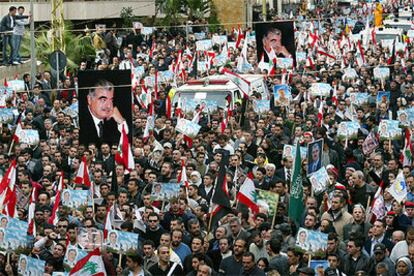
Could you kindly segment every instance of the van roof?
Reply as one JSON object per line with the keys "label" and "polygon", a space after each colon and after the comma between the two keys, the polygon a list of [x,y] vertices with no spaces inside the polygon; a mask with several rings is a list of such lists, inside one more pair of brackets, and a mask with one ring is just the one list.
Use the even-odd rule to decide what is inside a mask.
{"label": "van roof", "polygon": [[[239,89],[237,85],[230,81],[228,76],[224,75],[216,75],[203,78],[198,81],[190,82],[179,87],[177,91],[183,92],[198,91],[203,91],[207,92],[212,91],[224,91],[235,90]],[[243,75],[240,75],[251,83],[257,81],[262,81],[265,76],[261,75],[241,74]],[[208,85],[204,85],[204,83],[207,79],[209,81]],[[228,80],[226,83],[220,82]]]}

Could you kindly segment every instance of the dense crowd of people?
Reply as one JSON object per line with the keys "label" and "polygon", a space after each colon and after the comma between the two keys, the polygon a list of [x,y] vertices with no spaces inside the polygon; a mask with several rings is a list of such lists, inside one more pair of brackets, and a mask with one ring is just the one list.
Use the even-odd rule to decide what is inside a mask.
{"label": "dense crowd of people", "polygon": [[[142,66],[145,70],[138,80],[171,69],[178,77],[160,84],[153,104],[155,121],[148,138],[145,130],[151,113],[150,104],[140,100],[148,88],[144,81],[133,82],[133,123],[131,147],[136,168],[129,170],[115,160],[119,145],[97,141],[84,146],[79,140],[78,113],[72,108],[79,98],[76,72],[57,83],[50,71],[39,73],[33,87],[29,73],[23,76],[26,90],[7,100],[6,107],[16,109],[14,121],[2,124],[0,150],[0,170],[3,176],[2,185],[10,183],[8,173],[15,159],[16,218],[29,224],[30,241],[23,252],[0,251],[0,275],[24,275],[21,254],[45,261],[44,275],[58,275],[80,265],[79,259],[70,261],[70,248],[92,252],[97,246],[107,275],[406,275],[414,275],[414,181],[411,136],[413,121],[399,125],[400,135],[383,140],[379,128],[382,120],[398,120],[402,110],[408,113],[414,102],[413,64],[414,47],[406,32],[401,39],[404,49],[396,51],[396,41],[389,48],[375,39],[370,28],[368,42],[350,40],[352,34],[365,32],[367,18],[372,28],[379,26],[384,18],[397,15],[399,6],[410,4],[391,0],[385,3],[361,3],[344,9],[336,4],[321,5],[310,11],[302,6],[294,13],[297,53],[304,52],[307,57],[296,61],[293,70],[261,66],[254,40],[244,43],[253,28],[226,31],[222,29],[213,32],[200,20],[184,32],[155,29],[149,35],[136,28],[123,37],[115,30],[100,29],[89,35],[97,53],[96,61],[83,61],[77,70],[132,70]],[[224,106],[208,114],[199,105],[194,112],[183,115],[190,120],[198,113],[201,130],[191,141],[176,129],[178,113],[168,114],[168,98],[176,87],[187,81],[220,74],[224,67],[237,73],[262,74],[271,92],[274,85],[287,84],[293,97],[285,104],[275,101],[273,93],[269,93],[270,105],[267,111],[259,113],[253,103],[262,96],[254,91],[232,107]],[[322,140],[321,166],[326,169],[328,180],[322,192],[316,193],[308,175],[308,161],[305,157],[295,167],[296,156],[283,156],[285,145],[306,147],[316,140]],[[111,229],[137,234],[138,249],[126,254],[107,250],[104,242],[94,242],[87,249],[81,231],[106,237],[109,219]],[[253,210],[240,203],[237,196],[248,175],[252,177],[255,188],[276,193],[279,197],[276,213],[270,213],[268,206]],[[207,52],[196,50],[196,33],[210,38],[215,34],[226,35],[229,42],[244,34],[238,46],[229,47],[225,64],[216,65]],[[303,192],[300,221],[290,218],[292,180],[299,166]],[[67,190],[90,190],[93,204],[78,208],[59,193],[61,178]],[[167,201],[153,200],[154,183],[177,183],[181,186],[180,195]],[[324,234],[326,245],[317,255],[298,235],[299,229]],[[40,144],[29,146],[14,139],[17,123],[24,129],[35,129],[39,132]],[[342,122],[357,122],[358,130],[354,137],[341,139],[337,132]],[[222,216],[216,211],[219,188],[232,208]],[[316,83],[328,83],[332,88],[327,95],[312,94],[310,88]],[[374,70],[379,67],[390,68],[389,78],[374,78]],[[78,181],[79,171],[89,170],[90,184]],[[245,72],[237,72],[241,55],[250,66]],[[352,101],[352,95],[368,92],[367,101]],[[380,91],[390,91],[389,100],[377,101]],[[225,45],[215,45],[210,51],[219,57]],[[210,65],[202,69],[196,64],[206,60]],[[396,182],[404,198],[395,196]],[[365,61],[360,64],[361,44]],[[346,17],[354,21],[353,28],[348,25]],[[170,68],[180,63],[180,71]],[[116,234],[107,237],[115,243]],[[225,181],[219,178],[224,171]],[[30,210],[34,216],[31,225]]]}

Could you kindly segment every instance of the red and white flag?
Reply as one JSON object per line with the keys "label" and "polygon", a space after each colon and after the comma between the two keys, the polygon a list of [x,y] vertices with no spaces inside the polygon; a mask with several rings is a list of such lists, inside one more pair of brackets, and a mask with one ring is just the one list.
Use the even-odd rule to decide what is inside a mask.
{"label": "red and white flag", "polygon": [[132,153],[131,147],[129,143],[128,135],[127,135],[125,130],[125,126],[123,124],[122,128],[122,131],[119,144],[118,149],[115,156],[115,159],[118,164],[122,164],[125,168],[131,171],[135,168],[135,164],[134,159]]}
{"label": "red and white flag", "polygon": [[241,76],[236,73],[233,72],[226,68],[225,67],[222,71],[223,74],[229,77],[230,80],[236,84],[243,93],[244,94],[247,96],[249,96],[250,92],[250,82]]}
{"label": "red and white flag", "polygon": [[4,177],[0,183],[0,205],[3,213],[13,218],[17,213],[15,209],[17,201],[15,184],[16,182],[16,160],[13,160],[11,164]]}
{"label": "red and white flag", "polygon": [[187,177],[186,168],[184,160],[181,160],[181,170],[179,175],[177,179],[177,182],[180,184],[184,184],[187,189],[189,185],[189,183]]}
{"label": "red and white flag", "polygon": [[406,166],[411,166],[413,161],[413,147],[411,141],[411,131],[408,129],[406,129],[405,132],[405,142],[403,152],[402,152],[400,157],[400,161],[404,168]]}
{"label": "red and white flag", "polygon": [[75,179],[75,183],[79,185],[85,184],[87,187],[91,187],[91,183],[89,175],[89,173],[85,156],[83,156],[82,159],[81,163],[77,172],[76,178]]}
{"label": "red and white flag", "polygon": [[13,135],[13,140],[16,144],[20,142],[19,141],[21,137],[23,130],[21,122],[21,116],[19,116],[19,117],[15,131]]}
{"label": "red and white flag", "polygon": [[321,101],[319,106],[318,113],[317,118],[318,116],[318,127],[321,127],[323,119],[323,107],[324,103],[325,102]]}
{"label": "red and white flag", "polygon": [[361,44],[360,40],[358,40],[357,47],[356,58],[358,65],[359,66],[363,66],[366,62],[365,57],[364,50]]}
{"label": "red and white flag", "polygon": [[108,235],[108,234],[112,229],[113,231],[111,216],[111,210],[110,212],[111,207],[108,207],[107,209],[107,213],[105,218],[104,233],[104,239],[107,239]]}
{"label": "red and white flag", "polygon": [[64,181],[63,172],[61,172],[61,175],[59,179],[59,183],[57,189],[55,200],[50,218],[49,217],[48,223],[57,226],[57,221],[58,223],[59,218],[57,214],[61,199],[61,194],[64,188]]}
{"label": "red and white flag", "polygon": [[83,258],[79,260],[69,273],[70,276],[74,275],[75,276],[82,276],[86,275],[93,276],[105,276],[107,275],[101,253],[99,248],[96,248]]}
{"label": "red and white flag", "polygon": [[382,188],[380,186],[374,196],[374,198],[372,204],[370,208],[370,213],[368,209],[366,213],[371,214],[367,216],[367,222],[371,221],[380,220],[384,218],[386,213],[385,203],[384,201]]}
{"label": "red and white flag", "polygon": [[257,194],[253,180],[251,175],[247,175],[243,183],[240,188],[239,193],[237,193],[237,200],[245,205],[255,213],[259,213],[259,207],[257,204]]}
{"label": "red and white flag", "polygon": [[35,216],[35,211],[37,192],[37,187],[34,186],[32,190],[29,207],[28,212],[28,234],[34,236],[32,237],[36,237],[37,233],[36,232],[36,227],[34,218]]}
{"label": "red and white flag", "polygon": [[148,110],[149,108],[147,120],[144,131],[143,136],[144,143],[146,141],[150,136],[151,135],[154,128],[155,119],[154,114],[154,104],[152,101],[149,105]]}

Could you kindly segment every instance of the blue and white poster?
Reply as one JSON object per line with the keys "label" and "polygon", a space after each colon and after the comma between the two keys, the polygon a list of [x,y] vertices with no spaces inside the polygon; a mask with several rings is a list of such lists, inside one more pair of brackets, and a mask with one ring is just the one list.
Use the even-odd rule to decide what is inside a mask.
{"label": "blue and white poster", "polygon": [[44,275],[45,265],[46,262],[37,258],[34,258],[21,254],[19,258],[18,265],[18,275],[21,276],[42,276]]}
{"label": "blue and white poster", "polygon": [[299,229],[296,240],[296,246],[305,251],[310,252],[316,253],[318,252],[325,251],[327,247],[328,234],[323,233],[319,231],[310,230],[303,228],[299,228]]}
{"label": "blue and white poster", "polygon": [[61,201],[62,199],[62,205],[68,207],[77,209],[82,206],[91,206],[92,202],[90,191],[86,190],[74,190],[64,189],[66,190],[63,190]]}

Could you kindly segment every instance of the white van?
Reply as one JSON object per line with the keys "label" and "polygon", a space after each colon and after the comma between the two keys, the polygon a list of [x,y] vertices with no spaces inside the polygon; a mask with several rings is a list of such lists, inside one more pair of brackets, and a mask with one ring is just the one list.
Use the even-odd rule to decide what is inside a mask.
{"label": "white van", "polygon": [[[194,111],[196,105],[204,102],[210,111],[216,110],[219,106],[225,110],[227,102],[226,97],[231,94],[233,103],[240,102],[243,98],[243,94],[235,83],[234,83],[225,75],[218,75],[214,76],[210,76],[199,80],[190,81],[176,89],[172,103],[174,107],[180,95],[181,101],[184,112]],[[251,91],[255,91],[261,95],[262,99],[269,99],[269,94],[268,89],[263,75],[248,75],[246,74],[241,76],[250,82],[251,87]]]}

